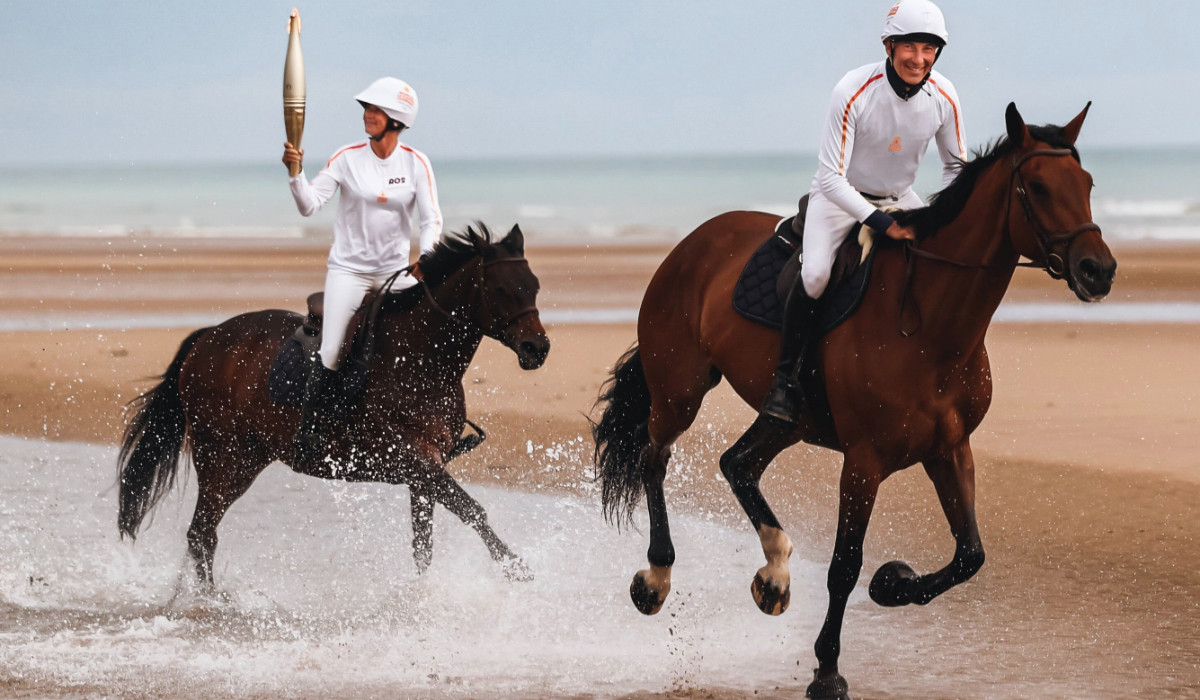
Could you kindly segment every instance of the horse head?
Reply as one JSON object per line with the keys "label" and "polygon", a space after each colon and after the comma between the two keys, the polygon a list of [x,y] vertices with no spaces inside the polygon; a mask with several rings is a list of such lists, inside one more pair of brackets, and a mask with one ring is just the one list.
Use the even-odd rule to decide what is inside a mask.
{"label": "horse head", "polygon": [[1115,275],[1116,261],[1102,238],[1100,227],[1092,221],[1090,198],[1093,183],[1091,175],[1081,167],[1075,143],[1091,102],[1065,127],[1026,125],[1014,103],[1009,104],[1006,113],[1007,135],[1012,146],[1010,201],[1008,212],[1010,237],[1017,252],[1041,266],[1055,279],[1066,279],[1069,288],[1083,301],[1097,301],[1109,293]]}
{"label": "horse head", "polygon": [[[485,335],[502,343],[516,354],[522,369],[530,370],[542,367],[550,348],[550,343],[540,319],[536,299],[540,284],[524,256],[524,238],[519,226],[515,225],[500,242],[491,243],[489,235],[473,236],[472,240],[482,260],[480,269],[482,276],[479,301],[474,310],[474,322]],[[486,234],[487,229],[480,225]]]}

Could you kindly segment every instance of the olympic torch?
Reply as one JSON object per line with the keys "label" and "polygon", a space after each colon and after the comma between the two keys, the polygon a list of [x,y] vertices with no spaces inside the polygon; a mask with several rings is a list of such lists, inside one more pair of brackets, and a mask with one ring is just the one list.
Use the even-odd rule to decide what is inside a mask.
{"label": "olympic torch", "polygon": [[[298,9],[293,9],[290,16],[288,28],[289,37],[284,69],[283,92],[283,100],[284,120],[287,139],[296,149],[300,149],[304,126],[306,98],[305,75],[300,42],[301,21]],[[294,177],[301,172],[302,163],[289,164],[289,174]]]}

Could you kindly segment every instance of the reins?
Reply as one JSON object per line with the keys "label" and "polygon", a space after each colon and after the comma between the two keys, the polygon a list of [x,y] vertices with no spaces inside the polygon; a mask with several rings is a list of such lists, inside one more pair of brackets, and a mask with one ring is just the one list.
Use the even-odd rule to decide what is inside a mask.
{"label": "reins", "polygon": [[[1101,229],[1095,222],[1087,222],[1068,232],[1052,234],[1043,226],[1034,209],[1028,194],[1028,189],[1020,169],[1024,163],[1036,156],[1070,156],[1075,153],[1071,148],[1055,149],[1037,149],[1019,156],[1013,154],[1009,188],[1007,192],[1005,209],[1006,217],[1011,210],[1012,193],[1016,193],[1027,222],[1033,230],[1035,239],[1043,255],[1043,262],[1039,264],[1035,261],[1017,262],[1017,267],[1031,267],[1043,269],[1052,279],[1063,279],[1067,273],[1065,257],[1051,251],[1052,247],[1065,244],[1068,248],[1075,238],[1087,231]],[[922,323],[919,307],[917,311],[917,326],[911,331],[906,331],[903,326],[904,313],[915,272],[915,261],[918,257],[964,269],[989,269],[994,266],[983,263],[974,264],[961,262],[919,249],[913,241],[905,241],[904,249],[905,269],[905,281],[902,291],[898,316],[898,323],[902,337],[910,337],[920,331]]]}
{"label": "reins", "polygon": [[[418,281],[431,307],[438,313],[461,327],[468,328],[470,324],[442,307],[433,295],[431,287],[420,278]],[[509,326],[517,319],[526,315],[537,312],[537,305],[529,305],[506,316],[492,331],[498,333]],[[480,265],[476,288],[477,293],[483,287],[484,269],[490,266],[503,263],[517,263],[528,262],[523,256],[515,258],[503,258],[484,262]],[[411,272],[417,265],[413,264],[398,272],[397,274]],[[483,298],[483,303],[487,305],[487,296]],[[494,316],[490,313],[491,309],[488,304],[489,316]],[[392,280],[389,280],[389,287]]]}
{"label": "reins", "polygon": [[1028,152],[1018,159],[1014,153],[1010,182],[1009,201],[1011,201],[1012,191],[1016,192],[1027,222],[1032,228],[1043,255],[1044,263],[1039,265],[1032,260],[1026,263],[1017,262],[1020,267],[1039,267],[1044,270],[1054,279],[1063,279],[1066,274],[1066,262],[1063,257],[1051,251],[1052,246],[1065,243],[1068,248],[1072,241],[1085,231],[1094,230],[1099,231],[1100,227],[1093,222],[1087,222],[1068,232],[1051,234],[1042,225],[1033,208],[1024,179],[1019,167],[1032,158],[1039,155],[1058,156],[1068,156],[1073,155],[1072,149],[1040,149]]}

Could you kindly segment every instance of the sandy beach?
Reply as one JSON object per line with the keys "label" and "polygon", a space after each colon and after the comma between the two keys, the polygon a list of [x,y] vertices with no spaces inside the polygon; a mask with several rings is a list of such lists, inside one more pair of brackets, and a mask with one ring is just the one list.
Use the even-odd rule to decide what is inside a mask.
{"label": "sandy beach", "polygon": [[[1200,453],[1193,438],[1200,411],[1200,323],[1005,323],[993,325],[987,338],[996,390],[991,410],[973,440],[978,468],[979,519],[989,562],[974,580],[928,607],[957,635],[1009,636],[1011,652],[997,670],[997,684],[1018,679],[1039,662],[1037,645],[1022,647],[1023,638],[1077,645],[1077,665],[1057,672],[1092,675],[1116,694],[1190,696],[1200,684],[1200,579],[1195,552],[1200,535]],[[309,243],[168,239],[125,240],[0,238],[0,316],[45,329],[0,332],[0,434],[63,441],[115,444],[122,428],[122,406],[161,373],[183,338],[195,325],[120,329],[125,318],[219,318],[259,308],[303,309],[304,297],[321,286],[326,248]],[[589,492],[591,442],[585,418],[612,363],[635,339],[633,323],[546,325],[554,347],[543,369],[522,373],[509,350],[486,340],[466,380],[469,415],[489,430],[489,442],[451,469],[462,481],[536,491]],[[541,310],[633,309],[667,246],[532,247],[526,253],[542,283]],[[667,494],[671,508],[703,513],[750,528],[718,474],[717,457],[755,415],[723,385],[711,394],[693,430],[680,443]],[[929,483],[920,470],[908,470],[885,484],[867,542],[865,576],[886,559],[904,558],[920,570],[936,568],[952,554],[953,544]],[[804,555],[827,562],[835,521],[838,455],[801,445],[782,456],[764,478],[764,489]],[[1114,249],[1120,268],[1110,303],[1200,301],[1200,246],[1131,246]],[[1074,295],[1039,271],[1018,271],[1009,301],[1071,303]],[[854,636],[871,633],[861,627],[847,632],[843,662],[854,688],[867,661],[855,656]],[[574,470],[543,457],[550,452],[577,456]],[[812,662],[810,647],[793,650],[804,669]],[[823,610],[825,600],[802,601],[802,607]],[[922,639],[940,655],[955,651]],[[103,328],[87,328],[92,318],[107,321]],[[645,562],[627,561],[630,575]],[[596,504],[596,528],[605,528]]]}

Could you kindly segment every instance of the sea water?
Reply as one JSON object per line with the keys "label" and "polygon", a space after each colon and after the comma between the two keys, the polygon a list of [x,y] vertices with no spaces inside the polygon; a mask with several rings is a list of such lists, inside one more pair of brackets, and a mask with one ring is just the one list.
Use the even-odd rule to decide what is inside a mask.
{"label": "sea water", "polygon": [[[798,549],[791,559],[792,605],[784,617],[766,617],[751,603],[750,580],[763,560],[757,537],[746,520],[675,507],[671,517],[677,559],[671,592],[661,613],[648,618],[635,611],[626,594],[633,571],[645,565],[646,521],[640,512],[637,529],[620,532],[604,524],[594,486],[583,474],[590,455],[583,437],[530,449],[529,469],[578,470],[582,482],[574,494],[524,493],[471,484],[466,488],[487,510],[491,524],[533,571],[533,581],[508,582],[474,531],[438,507],[435,516],[433,565],[419,576],[412,561],[407,488],[324,481],[298,475],[278,464],[269,467],[222,521],[214,572],[218,596],[199,596],[191,589],[185,535],[197,494],[190,466],[134,543],[117,538],[116,447],[0,437],[0,695],[11,697],[98,698],[277,698],[373,697],[440,698],[612,697],[673,691],[679,697],[733,696],[763,698],[797,697],[811,678],[813,644],[825,614],[829,532],[795,522],[799,513],[784,513]],[[1122,638],[1114,621],[1040,615],[1024,596],[989,596],[986,577],[927,607],[880,609],[867,596],[868,570],[848,600],[842,662],[856,693],[869,697],[1098,698],[1137,696],[1148,687],[1170,687],[1189,657],[1143,651],[1150,642]],[[667,497],[677,505],[694,479],[719,479],[708,458],[694,464],[682,452],[675,460]]]}
{"label": "sea water", "polygon": [[[500,230],[518,222],[531,242],[602,244],[608,242],[671,242],[723,210],[748,209],[789,215],[810,184],[817,162],[814,154],[726,155],[498,160],[440,160],[432,154],[446,229],[458,230],[477,220]],[[332,226],[333,206],[307,219],[297,213],[279,163],[167,164],[122,163],[100,166],[0,166],[0,235],[81,235],[107,237],[137,235],[258,238],[273,237],[327,239]],[[1087,149],[1082,164],[1094,175],[1093,213],[1109,241],[1200,241],[1200,149]],[[926,198],[940,187],[940,164],[933,153],[925,161],[915,187]]]}

